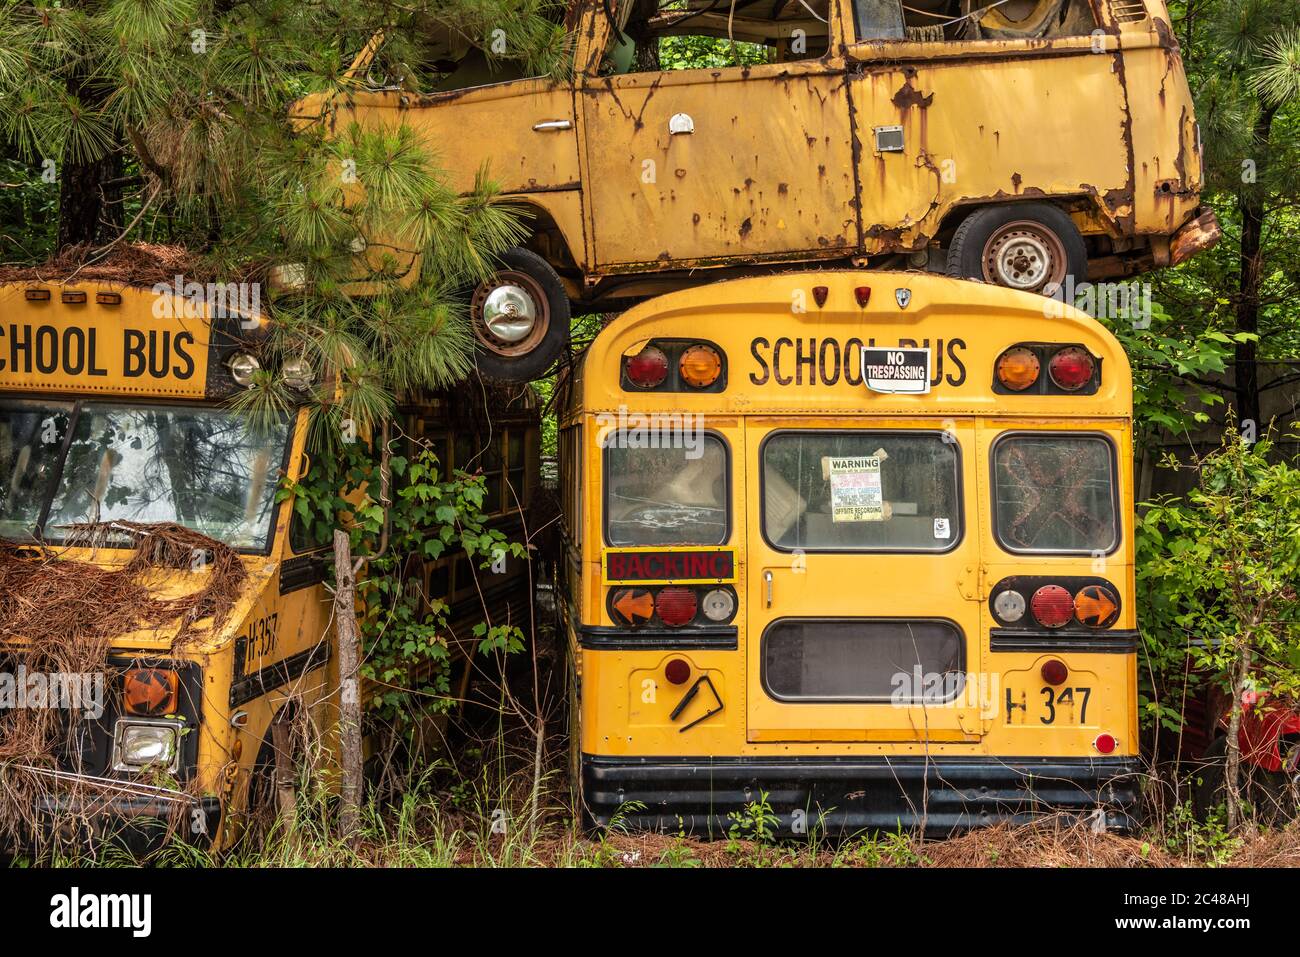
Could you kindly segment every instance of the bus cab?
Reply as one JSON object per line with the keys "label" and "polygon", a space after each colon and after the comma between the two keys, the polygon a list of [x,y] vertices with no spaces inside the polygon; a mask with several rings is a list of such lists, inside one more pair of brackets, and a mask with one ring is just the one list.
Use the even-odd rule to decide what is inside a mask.
{"label": "bus cab", "polygon": [[628,311],[604,328],[563,383],[559,448],[564,521],[562,608],[570,653],[572,770],[586,821],[726,835],[733,814],[766,802],[785,834],[917,828],[936,834],[1061,809],[1119,830],[1131,828],[1138,791],[1131,445],[1131,375],[1125,353],[1108,330],[1079,310],[1023,292],[924,274],[824,270],[742,279],[666,295]]}

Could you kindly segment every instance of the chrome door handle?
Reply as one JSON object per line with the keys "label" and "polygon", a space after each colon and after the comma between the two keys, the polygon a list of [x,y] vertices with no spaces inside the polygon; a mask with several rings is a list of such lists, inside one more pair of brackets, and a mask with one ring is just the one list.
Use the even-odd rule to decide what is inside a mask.
{"label": "chrome door handle", "polygon": [[558,119],[539,122],[533,125],[532,129],[536,131],[567,130],[572,128],[572,121],[567,119]]}
{"label": "chrome door handle", "polygon": [[766,607],[771,608],[773,600],[773,573],[769,570],[765,570],[763,574],[766,591]]}

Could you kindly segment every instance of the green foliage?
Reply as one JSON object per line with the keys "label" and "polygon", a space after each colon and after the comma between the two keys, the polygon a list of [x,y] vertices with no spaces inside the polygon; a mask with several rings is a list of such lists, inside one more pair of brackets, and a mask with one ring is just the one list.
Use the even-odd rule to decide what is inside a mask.
{"label": "green foliage", "polygon": [[658,51],[660,67],[664,70],[699,69],[763,64],[769,62],[768,48],[764,44],[730,41],[725,39],[703,36],[672,36],[660,38]]}
{"label": "green foliage", "polygon": [[1197,463],[1200,484],[1183,499],[1163,496],[1139,518],[1136,557],[1140,604],[1139,617],[1148,658],[1144,672],[1144,721],[1175,729],[1181,725],[1180,706],[1186,663],[1225,686],[1242,656],[1248,656],[1255,691],[1294,701],[1300,691],[1300,487],[1300,470],[1284,462],[1270,461],[1273,443],[1267,439],[1249,445],[1230,432],[1221,447]]}
{"label": "green foliage", "polygon": [[733,843],[739,840],[750,840],[765,844],[775,843],[775,829],[779,820],[770,804],[768,791],[760,791],[758,799],[747,803],[742,811],[729,812],[729,819],[732,823],[729,828],[729,837]]}
{"label": "green foliage", "polygon": [[[459,472],[446,477],[432,451],[421,448],[411,460],[394,456],[389,461],[396,491],[388,510],[372,496],[378,485],[380,463],[367,443],[357,442],[341,446],[341,455],[316,458],[302,482],[286,482],[278,493],[281,501],[293,496],[295,510],[312,536],[323,544],[331,540],[335,526],[346,524],[355,556],[370,556],[359,590],[364,607],[360,619],[364,651],[363,675],[377,690],[368,704],[381,719],[401,727],[419,710],[445,711],[453,704],[449,679],[448,604],[424,593],[423,576],[410,574],[411,567],[468,554],[473,567],[484,570],[508,555],[523,557],[526,549],[487,525],[481,510],[486,492],[483,478]],[[475,627],[480,652],[517,652],[523,648],[524,635],[518,627],[486,621]],[[380,551],[386,519],[389,535],[386,550]]]}

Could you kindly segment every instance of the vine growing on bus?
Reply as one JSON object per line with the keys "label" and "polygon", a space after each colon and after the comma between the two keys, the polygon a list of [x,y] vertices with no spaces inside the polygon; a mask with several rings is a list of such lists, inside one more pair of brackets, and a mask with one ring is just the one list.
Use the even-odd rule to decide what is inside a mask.
{"label": "vine growing on bus", "polygon": [[483,619],[466,635],[451,635],[446,597],[430,594],[424,570],[430,564],[466,555],[477,574],[488,574],[508,556],[523,557],[526,548],[488,525],[483,511],[486,489],[484,477],[456,471],[448,476],[429,447],[418,447],[411,457],[390,456],[394,488],[387,508],[371,494],[378,488],[379,454],[369,443],[344,444],[337,456],[319,456],[300,481],[285,480],[278,492],[281,501],[293,497],[293,508],[314,544],[328,543],[336,526],[348,530],[354,555],[370,557],[359,585],[359,618],[364,652],[362,674],[371,693],[367,704],[372,716],[399,729],[408,728],[418,712],[446,712],[453,704],[450,676],[454,644],[466,655],[518,653],[524,646],[524,634],[516,624]]}

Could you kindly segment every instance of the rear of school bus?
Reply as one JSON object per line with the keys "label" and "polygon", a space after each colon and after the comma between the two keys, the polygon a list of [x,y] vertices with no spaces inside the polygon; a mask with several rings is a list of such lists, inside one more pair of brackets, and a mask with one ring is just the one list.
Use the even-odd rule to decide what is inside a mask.
{"label": "rear of school bus", "polygon": [[621,316],[600,333],[570,380],[560,439],[566,537],[564,602],[573,674],[573,769],[588,822],[727,833],[731,813],[766,802],[786,835],[916,827],[937,833],[1054,810],[1074,811],[1115,830],[1132,827],[1138,792],[1129,365],[1116,339],[1087,315],[1036,296],[924,274],[806,272],[721,283],[652,300]]}

